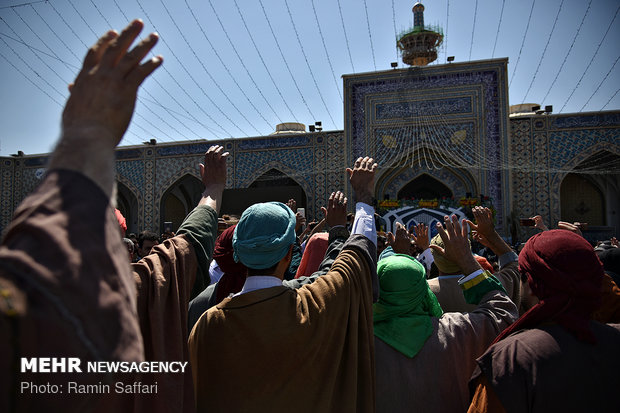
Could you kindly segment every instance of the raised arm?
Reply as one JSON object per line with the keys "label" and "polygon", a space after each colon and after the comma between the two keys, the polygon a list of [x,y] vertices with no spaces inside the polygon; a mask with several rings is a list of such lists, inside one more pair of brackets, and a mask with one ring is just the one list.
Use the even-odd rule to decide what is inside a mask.
{"label": "raised arm", "polygon": [[129,48],[144,26],[140,20],[135,20],[119,34],[110,30],[88,51],[81,70],[74,82],[70,87],[70,96],[63,112],[61,137],[50,162],[49,169],[66,169],[80,172],[92,180],[110,197],[113,191],[115,175],[115,162],[114,149],[121,139],[128,127],[134,110],[138,87],[162,62],[160,55],[142,63],[140,62],[154,46],[158,39],[157,34],[151,34],[128,52]]}
{"label": "raised arm", "polygon": [[511,247],[507,244],[495,230],[492,217],[492,211],[486,207],[475,206],[472,210],[476,223],[474,224],[472,221],[466,220],[470,227],[476,234],[476,239],[484,245],[488,247],[499,257],[504,254],[512,251]]}

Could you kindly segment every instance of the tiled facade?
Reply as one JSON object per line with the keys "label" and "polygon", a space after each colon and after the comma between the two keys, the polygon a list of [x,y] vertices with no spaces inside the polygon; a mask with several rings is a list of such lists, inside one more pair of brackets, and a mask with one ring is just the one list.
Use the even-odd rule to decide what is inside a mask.
{"label": "tiled facade", "polygon": [[[560,220],[560,186],[563,178],[584,160],[601,150],[620,156],[620,111],[563,115],[540,115],[509,118],[505,59],[414,68],[344,76],[345,106],[345,130],[341,131],[275,135],[253,138],[212,141],[190,141],[180,144],[161,144],[117,149],[117,179],[135,199],[138,229],[159,229],[162,195],[186,174],[200,179],[198,166],[205,151],[216,142],[229,151],[227,188],[246,188],[267,171],[276,169],[295,180],[307,195],[306,216],[320,219],[320,207],[325,205],[330,192],[343,189],[350,195],[344,170],[359,156],[370,155],[381,161],[375,192],[376,198],[393,197],[409,182],[422,174],[427,174],[445,184],[458,198],[466,194],[490,196],[496,209],[497,226],[504,235],[510,235],[510,225],[515,217],[539,214],[551,225]],[[14,209],[25,196],[33,190],[43,174],[48,155],[0,158],[0,230],[6,229]],[[421,149],[457,154],[467,165],[456,166],[447,164],[437,168],[422,161]],[[419,133],[420,125],[431,113],[441,122],[441,134]],[[620,233],[618,218],[620,198],[608,200],[608,225],[615,227],[616,234]],[[480,159],[488,160],[490,164],[508,166],[503,168],[480,167]],[[608,178],[619,182],[618,175]],[[414,134],[416,144],[409,142]]]}

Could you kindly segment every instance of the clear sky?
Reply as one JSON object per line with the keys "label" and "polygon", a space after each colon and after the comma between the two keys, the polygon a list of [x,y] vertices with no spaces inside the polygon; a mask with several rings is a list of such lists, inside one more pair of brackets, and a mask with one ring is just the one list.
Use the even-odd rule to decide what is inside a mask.
{"label": "clear sky", "polygon": [[[75,76],[87,48],[110,27],[120,30],[134,17],[145,20],[145,35],[156,30],[162,37],[154,52],[164,56],[164,64],[142,87],[132,124],[120,145],[136,145],[155,137],[160,142],[262,136],[273,132],[277,123],[295,121],[308,125],[321,120],[325,131],[343,129],[342,75],[388,69],[395,60],[403,67],[395,46],[395,34],[412,26],[412,0],[101,0],[0,0],[0,157],[22,150],[27,154],[50,152],[59,134],[61,110],[68,94],[66,86]],[[455,56],[455,62],[509,57],[510,105],[528,102],[553,106],[555,114],[620,109],[620,47],[620,0],[426,0],[425,24],[440,26],[446,36],[436,64],[445,64],[447,56]]]}

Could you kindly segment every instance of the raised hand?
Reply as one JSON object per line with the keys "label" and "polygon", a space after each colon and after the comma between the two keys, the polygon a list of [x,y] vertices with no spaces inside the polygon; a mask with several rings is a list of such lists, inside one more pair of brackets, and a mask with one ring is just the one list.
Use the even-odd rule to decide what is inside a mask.
{"label": "raised hand", "polygon": [[472,231],[476,231],[480,235],[483,237],[488,238],[494,234],[495,232],[492,216],[492,211],[486,207],[477,206],[472,208],[472,212],[476,221],[476,224],[469,220],[465,220],[469,225]]}
{"label": "raised hand", "polygon": [[322,212],[325,216],[326,224],[331,228],[339,225],[346,226],[347,220],[347,199],[342,192],[338,191],[336,192],[332,192],[328,200],[328,204],[327,208],[321,207]]}
{"label": "raised hand", "polygon": [[205,154],[203,163],[199,165],[200,169],[201,179],[204,186],[209,189],[215,189],[216,187],[220,187],[224,188],[226,184],[227,171],[226,170],[226,159],[229,155],[229,152],[224,152],[224,148],[218,145],[214,145],[209,148]]}
{"label": "raised hand", "polygon": [[158,34],[152,33],[129,52],[127,51],[142,29],[144,24],[139,20],[134,20],[119,34],[114,31],[110,31],[100,38],[96,44],[90,48],[84,60],[82,69],[69,89],[71,93],[63,112],[62,123],[64,136],[77,134],[80,139],[96,130],[96,139],[101,140],[113,147],[117,145],[128,127],[134,110],[138,87],[162,62],[161,55],[142,63],[141,62],[158,41]]}
{"label": "raised hand", "polygon": [[394,236],[394,240],[391,245],[395,253],[411,255],[411,242],[410,235],[405,226],[398,222],[396,224],[396,230]]}
{"label": "raised hand", "polygon": [[209,205],[218,213],[221,206],[223,193],[226,183],[226,159],[230,154],[223,151],[223,146],[215,145],[209,148],[205,154],[203,163],[199,165],[202,183],[205,187],[199,205]]}
{"label": "raised hand", "polygon": [[110,31],[100,38],[96,44],[90,48],[84,60],[82,68],[73,84],[69,85],[70,95],[63,112],[62,121],[62,134],[49,164],[49,169],[65,169],[79,172],[88,177],[99,186],[108,197],[112,195],[115,178],[115,164],[114,149],[127,129],[134,110],[138,87],[162,62],[161,55],[141,63],[142,60],[158,41],[158,34],[151,34],[130,51],[126,52],[144,27],[140,20],[135,20],[119,34],[114,31]]}
{"label": "raised hand", "polygon": [[417,247],[424,251],[429,247],[430,241],[429,237],[428,228],[424,223],[420,223],[414,226],[414,233],[410,233],[410,235]]}
{"label": "raised hand", "polygon": [[349,179],[352,186],[356,202],[363,202],[372,206],[372,202],[374,190],[374,182],[377,165],[372,158],[367,157],[361,158],[361,157],[356,160],[353,169],[347,168],[346,170],[349,176]]}
{"label": "raised hand", "polygon": [[441,223],[437,223],[437,228],[440,236],[444,244],[445,248],[434,245],[430,246],[434,251],[449,260],[457,264],[465,275],[469,274],[481,268],[473,256],[468,240],[467,227],[464,221],[462,225],[456,216],[452,214],[452,217],[445,216],[444,221],[446,228],[441,225]]}
{"label": "raised hand", "polygon": [[550,229],[545,225],[543,218],[541,217],[543,216],[537,215],[531,218],[532,219],[533,219],[535,223],[534,227],[543,231],[546,231]]}

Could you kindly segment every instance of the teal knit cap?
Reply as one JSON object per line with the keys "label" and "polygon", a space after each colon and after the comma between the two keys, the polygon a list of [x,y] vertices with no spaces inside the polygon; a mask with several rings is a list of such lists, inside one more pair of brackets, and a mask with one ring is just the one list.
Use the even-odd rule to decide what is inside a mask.
{"label": "teal knit cap", "polygon": [[244,211],[234,231],[233,240],[234,258],[236,262],[240,262],[250,269],[264,269],[272,267],[280,261],[287,253],[296,238],[295,230],[296,220],[295,214],[285,204],[278,202],[254,204]]}

